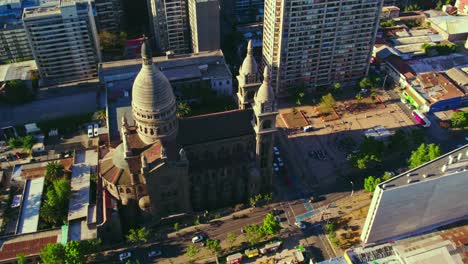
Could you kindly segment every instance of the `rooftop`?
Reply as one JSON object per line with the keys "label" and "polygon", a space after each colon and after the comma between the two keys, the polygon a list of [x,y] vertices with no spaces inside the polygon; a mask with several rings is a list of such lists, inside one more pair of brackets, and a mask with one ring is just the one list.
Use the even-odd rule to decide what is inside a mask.
{"label": "rooftop", "polygon": [[409,64],[400,58],[401,57],[395,56],[391,56],[385,60],[392,66],[399,72],[405,76],[405,78],[406,78],[410,79],[415,77],[415,73],[412,68],[408,65]]}
{"label": "rooftop", "polygon": [[4,81],[17,80],[30,80],[31,78],[31,71],[35,71],[38,69],[35,61],[34,60],[30,60],[30,61],[19,62],[10,64],[0,65],[0,82]]}
{"label": "rooftop", "polygon": [[[177,55],[168,57],[168,56],[153,57],[153,62],[166,76],[170,81],[191,78],[222,78],[231,77],[231,73],[225,63],[224,56],[221,50],[216,50],[197,53]],[[138,72],[141,68],[141,58],[128,60],[116,61],[102,63],[100,73],[104,79],[109,78],[114,75],[118,75],[124,73]],[[207,67],[202,67],[207,64]]]}
{"label": "rooftop", "polygon": [[468,93],[468,76],[467,72],[459,68],[452,68],[446,72],[446,75],[455,83],[461,88],[464,89],[465,93]]}
{"label": "rooftop", "polygon": [[180,119],[179,122],[179,126],[177,138],[177,143],[183,146],[188,145],[192,145],[235,137],[237,137],[254,134],[253,127],[251,123],[252,117],[252,110],[233,110],[229,111],[209,114]]}
{"label": "rooftop", "polygon": [[454,53],[446,56],[439,56],[420,59],[411,60],[407,61],[407,63],[415,73],[419,74],[421,73],[439,71],[445,71],[455,67],[468,67],[468,57],[464,54],[458,53]]}
{"label": "rooftop", "polygon": [[433,103],[441,100],[445,100],[453,98],[460,97],[466,94],[455,85],[446,77],[442,74],[437,72],[431,72],[418,75],[416,80],[412,82],[412,87],[419,92],[420,95],[425,98],[428,102]]}
{"label": "rooftop", "polygon": [[446,177],[460,173],[466,173],[468,178],[468,173],[466,172],[468,169],[468,145],[465,145],[422,165],[397,176],[378,185],[382,189],[394,188],[412,184],[418,184],[422,182],[429,181],[442,177]]}
{"label": "rooftop", "polygon": [[451,16],[445,15],[447,16],[440,16],[432,17],[428,18],[431,23],[436,25],[441,29],[447,33],[450,34],[457,34],[468,33],[468,16]]}
{"label": "rooftop", "polygon": [[26,257],[31,256],[38,255],[44,246],[50,243],[56,243],[60,241],[61,235],[61,229],[55,229],[46,231],[33,233],[25,235],[15,236],[5,238],[0,241],[1,245],[0,250],[0,261],[16,260],[18,254],[23,253]]}

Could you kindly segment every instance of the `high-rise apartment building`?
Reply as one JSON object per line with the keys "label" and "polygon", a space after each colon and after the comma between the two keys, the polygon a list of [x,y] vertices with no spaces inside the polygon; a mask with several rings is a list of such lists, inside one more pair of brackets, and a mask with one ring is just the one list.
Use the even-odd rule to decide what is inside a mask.
{"label": "high-rise apartment building", "polygon": [[235,4],[236,14],[239,15],[243,15],[254,10],[259,8],[263,8],[264,2],[264,0],[235,0]]}
{"label": "high-rise apartment building", "polygon": [[203,51],[220,50],[220,9],[218,0],[189,0],[189,16],[191,36],[192,49],[195,54]]}
{"label": "high-rise apartment building", "polygon": [[278,96],[285,96],[289,87],[304,84],[309,91],[317,87],[328,85],[335,82],[346,84],[353,79],[359,78],[367,74],[378,25],[380,12],[382,5],[382,0],[273,0],[265,2],[264,32],[263,39],[263,65],[271,65],[271,83]]}
{"label": "high-rise apartment building", "polygon": [[11,0],[7,1],[0,1],[0,63],[16,62],[16,61],[32,59],[32,55],[31,51],[21,18],[23,8],[34,5],[37,5],[36,1],[30,0]]}
{"label": "high-rise apartment building", "polygon": [[23,21],[31,48],[38,67],[41,78],[51,81],[58,82],[66,82],[84,79],[89,79],[97,76],[97,64],[100,60],[100,53],[97,32],[91,7],[88,2],[78,2],[71,0],[62,0],[57,5],[26,8],[23,13]]}
{"label": "high-rise apartment building", "polygon": [[123,11],[121,3],[121,0],[93,0],[92,3],[93,7],[96,11],[95,15],[96,25],[99,32],[103,31],[118,32],[121,30],[122,23],[123,17]]}
{"label": "high-rise apartment building", "polygon": [[170,51],[180,54],[186,53],[190,53],[190,39],[188,19],[187,0],[148,0],[149,10],[152,29],[154,35],[158,53],[163,53]]}

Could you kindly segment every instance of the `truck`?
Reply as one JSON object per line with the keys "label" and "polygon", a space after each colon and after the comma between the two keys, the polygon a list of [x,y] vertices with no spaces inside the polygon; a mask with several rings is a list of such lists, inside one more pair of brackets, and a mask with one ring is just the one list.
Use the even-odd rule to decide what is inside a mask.
{"label": "truck", "polygon": [[237,253],[227,256],[226,261],[228,264],[240,264],[242,261],[243,255],[240,253]]}
{"label": "truck", "polygon": [[260,253],[262,254],[266,254],[270,253],[275,252],[281,247],[282,243],[281,241],[275,241],[277,242],[272,242],[267,244],[262,248],[260,249]]}
{"label": "truck", "polygon": [[253,248],[245,250],[245,252],[244,252],[247,257],[249,258],[253,258],[259,256],[259,250],[256,248]]}

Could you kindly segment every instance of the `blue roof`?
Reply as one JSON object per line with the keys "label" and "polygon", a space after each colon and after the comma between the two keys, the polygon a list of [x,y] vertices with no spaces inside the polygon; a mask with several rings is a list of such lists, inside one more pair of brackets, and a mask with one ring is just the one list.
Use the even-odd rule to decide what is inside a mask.
{"label": "blue roof", "polygon": [[327,260],[320,262],[316,263],[319,264],[347,264],[346,259],[345,261],[344,257],[339,257],[335,258]]}

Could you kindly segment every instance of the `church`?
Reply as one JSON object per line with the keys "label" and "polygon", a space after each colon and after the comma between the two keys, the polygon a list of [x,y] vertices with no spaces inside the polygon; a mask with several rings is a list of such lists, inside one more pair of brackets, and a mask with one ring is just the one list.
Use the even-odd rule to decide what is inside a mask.
{"label": "church", "polygon": [[152,51],[146,38],[141,46],[142,66],[133,84],[131,110],[120,121],[121,142],[115,149],[111,149],[99,163],[99,172],[103,186],[121,205],[126,215],[159,218],[174,214],[213,209],[245,202],[256,194],[270,192],[273,184],[273,149],[276,124],[277,108],[274,93],[269,82],[269,68],[265,66],[262,83],[249,42],[247,55],[239,71],[239,90],[237,97],[240,109],[184,118],[177,118],[177,104],[171,85],[166,77],[152,62]]}

